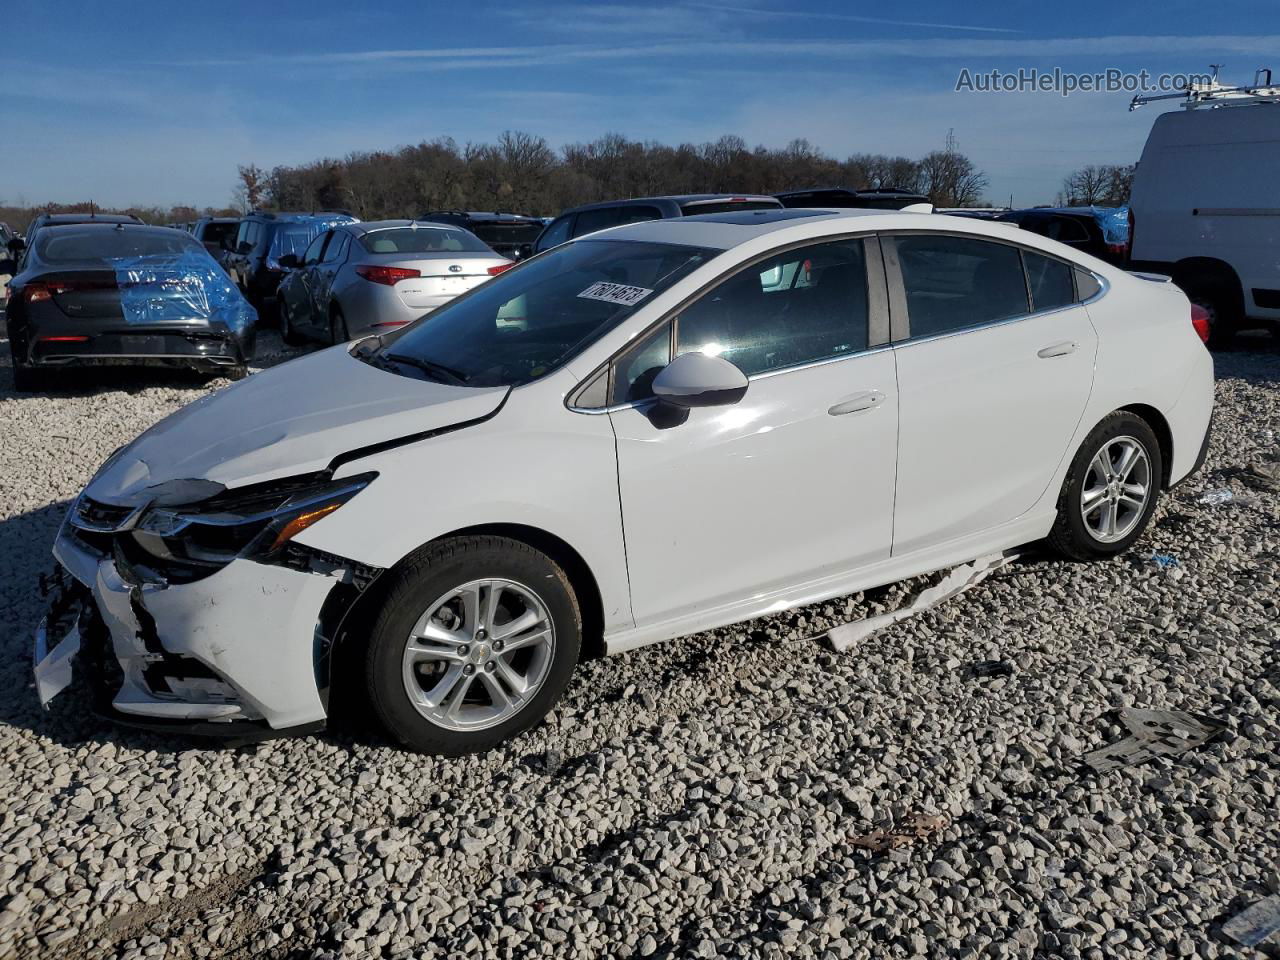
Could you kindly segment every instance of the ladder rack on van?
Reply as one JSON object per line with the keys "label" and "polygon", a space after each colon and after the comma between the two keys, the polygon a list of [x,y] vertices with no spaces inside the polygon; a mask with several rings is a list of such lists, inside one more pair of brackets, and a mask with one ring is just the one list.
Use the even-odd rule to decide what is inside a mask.
{"label": "ladder rack on van", "polygon": [[1155,101],[1184,98],[1183,108],[1189,110],[1204,108],[1215,108],[1265,103],[1280,103],[1280,85],[1272,84],[1272,71],[1268,68],[1260,68],[1256,71],[1253,84],[1246,86],[1231,86],[1220,84],[1217,79],[1217,68],[1215,65],[1213,77],[1206,83],[1189,83],[1184,92],[1156,95],[1135,95],[1130,102],[1129,110],[1133,111],[1139,107]]}

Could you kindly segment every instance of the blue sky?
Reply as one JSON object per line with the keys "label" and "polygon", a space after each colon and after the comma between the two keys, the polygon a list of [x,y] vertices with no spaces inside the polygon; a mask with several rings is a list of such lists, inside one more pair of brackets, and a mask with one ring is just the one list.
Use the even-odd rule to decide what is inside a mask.
{"label": "blue sky", "polygon": [[1198,0],[1122,3],[1113,0],[873,3],[860,0],[725,0],[592,3],[436,2],[193,2],[8,0],[0,8],[4,56],[0,79],[0,203],[93,199],[105,204],[229,203],[238,162],[272,166],[450,136],[461,142],[491,140],[507,128],[543,134],[554,147],[616,131],[633,138],[701,142],[729,132],[776,147],[800,136],[831,153],[878,152],[916,156],[943,146],[948,129],[990,179],[989,199],[1026,205],[1052,200],[1065,173],[1084,164],[1136,161],[1157,107],[1129,113],[1125,93],[956,93],[959,70],[1018,69],[1200,71],[1221,62],[1224,80],[1246,83],[1260,64],[1280,68],[1280,5],[1218,0],[1209,14]]}

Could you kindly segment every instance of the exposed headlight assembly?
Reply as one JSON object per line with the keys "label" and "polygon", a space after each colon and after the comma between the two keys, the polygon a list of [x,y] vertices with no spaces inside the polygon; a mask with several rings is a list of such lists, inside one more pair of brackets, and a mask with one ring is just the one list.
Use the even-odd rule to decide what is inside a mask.
{"label": "exposed headlight assembly", "polygon": [[377,476],[376,472],[337,480],[317,480],[313,477],[258,485],[238,491],[229,491],[195,504],[179,506],[153,506],[144,513],[130,535],[137,545],[154,559],[199,567],[220,567],[239,557],[266,561],[278,555],[292,539],[313,524],[334,512],[367,486]]}

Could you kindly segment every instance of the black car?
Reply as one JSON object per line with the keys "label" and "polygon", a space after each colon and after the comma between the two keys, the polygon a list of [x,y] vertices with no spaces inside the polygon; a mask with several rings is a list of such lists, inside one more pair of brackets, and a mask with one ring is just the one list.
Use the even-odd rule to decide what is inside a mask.
{"label": "black car", "polygon": [[583,205],[563,212],[549,224],[537,239],[534,252],[541,252],[588,233],[634,222],[728,212],[779,208],[783,205],[775,198],[761,195],[696,194],[640,198]]}
{"label": "black car", "polygon": [[50,226],[63,226],[81,224],[129,224],[142,225],[143,221],[135,215],[122,214],[73,213],[57,214],[44,213],[39,215],[29,223],[25,236],[18,239],[16,247],[9,246],[20,269],[22,264],[23,253],[28,245],[32,243],[40,229]]}
{"label": "black car", "polygon": [[[81,365],[140,364],[188,366],[238,379],[244,375],[253,350],[255,333],[253,310],[200,243],[184,232],[168,228],[121,223],[43,225],[25,251],[24,260],[10,284],[11,295],[4,312],[17,390],[38,388],[44,372]],[[14,266],[11,261],[0,261],[0,273]]]}
{"label": "black car", "polygon": [[843,187],[824,187],[790,191],[773,194],[784,206],[790,208],[836,208],[898,210],[910,205],[930,202],[927,196],[896,188],[850,190]]}
{"label": "black car", "polygon": [[[1061,242],[1117,266],[1124,266],[1128,253],[1127,230],[1127,208],[1079,207],[1047,208],[1048,207],[1006,211],[994,217],[995,221],[1013,223],[1026,230]],[[1113,236],[1107,237],[1109,229]]]}
{"label": "black car", "polygon": [[281,257],[290,254],[300,257],[315,237],[340,223],[356,222],[356,218],[343,212],[295,213],[254,211],[240,220],[235,235],[223,239],[226,252],[221,263],[249,302],[265,317],[273,317],[276,311],[263,309],[273,304],[279,283],[285,272],[279,261]]}
{"label": "black car", "polygon": [[509,213],[469,211],[434,211],[420,215],[417,220],[451,224],[468,230],[495,252],[512,260],[518,260],[531,255],[535,243],[545,224],[541,218]]}

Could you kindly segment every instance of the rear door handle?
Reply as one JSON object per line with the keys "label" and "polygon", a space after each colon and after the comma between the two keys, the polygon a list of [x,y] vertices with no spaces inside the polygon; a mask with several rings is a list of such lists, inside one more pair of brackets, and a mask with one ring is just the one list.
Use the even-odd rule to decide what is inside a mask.
{"label": "rear door handle", "polygon": [[878,391],[864,391],[848,396],[829,408],[828,413],[833,416],[839,416],[873,409],[884,401],[885,395]]}
{"label": "rear door handle", "polygon": [[1073,352],[1078,348],[1079,344],[1073,341],[1065,341],[1041,348],[1037,353],[1038,357],[1044,359],[1052,358],[1067,355]]}

